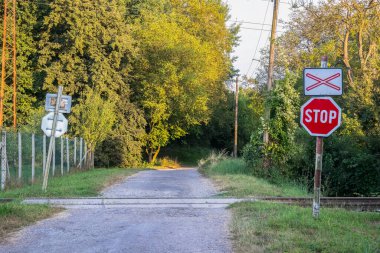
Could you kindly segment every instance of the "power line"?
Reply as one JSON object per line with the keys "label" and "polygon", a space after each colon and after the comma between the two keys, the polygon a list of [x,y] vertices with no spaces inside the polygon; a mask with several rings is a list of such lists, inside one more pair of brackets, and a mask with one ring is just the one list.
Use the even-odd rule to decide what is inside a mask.
{"label": "power line", "polygon": [[243,24],[249,24],[258,25],[267,26],[271,26],[271,24],[267,24],[255,22],[241,20],[237,20],[233,21],[231,20],[226,21],[229,22]]}
{"label": "power line", "polygon": [[[262,63],[262,58],[259,60],[258,60],[256,65],[252,72],[252,75],[251,73],[250,78],[252,78],[255,72],[256,69],[257,71],[257,67],[258,69],[260,63]],[[269,35],[270,35],[268,32],[267,38],[265,43],[265,47],[269,41]]]}
{"label": "power line", "polygon": [[[250,71],[254,60],[260,43],[263,31],[262,29],[260,32],[260,33],[257,45],[256,46],[252,59],[248,69],[246,73],[246,77]],[[265,13],[263,22],[261,23],[263,24],[261,28],[264,29],[264,25],[266,20],[267,15],[270,3],[270,1],[268,0],[268,1]]]}
{"label": "power line", "polygon": [[230,20],[225,21],[228,22],[236,24],[247,24],[256,25],[267,26],[271,26],[271,24],[267,24],[263,23],[254,22],[242,20],[234,20],[236,21]]}
{"label": "power line", "polygon": [[240,29],[251,30],[258,31],[262,31],[260,32],[265,31],[271,32],[270,31],[272,30],[268,29],[262,29],[258,28],[244,27],[240,27]]}

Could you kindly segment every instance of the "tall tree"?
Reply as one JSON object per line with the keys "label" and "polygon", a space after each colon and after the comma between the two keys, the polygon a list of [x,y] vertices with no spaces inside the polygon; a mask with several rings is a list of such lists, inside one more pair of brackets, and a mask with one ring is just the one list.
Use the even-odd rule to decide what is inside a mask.
{"label": "tall tree", "polygon": [[[84,101],[89,90],[96,90],[104,100],[111,100],[115,102],[117,119],[114,128],[114,136],[125,140],[125,137],[133,140],[133,146],[140,141],[141,135],[130,134],[143,131],[144,119],[136,106],[130,102],[130,89],[128,83],[132,60],[135,54],[134,40],[131,35],[130,28],[125,19],[126,13],[125,0],[56,0],[51,2],[49,14],[44,19],[39,47],[40,51],[39,64],[43,76],[44,90],[54,91],[57,85],[63,85],[65,92],[73,96],[75,103],[74,107],[83,108],[78,105],[78,102]],[[81,128],[82,121],[76,121],[75,129]],[[85,110],[78,113],[78,115],[91,113]],[[132,144],[123,141],[121,145],[127,146]],[[141,146],[137,147],[140,151]]]}
{"label": "tall tree", "polygon": [[[135,25],[135,35],[141,50],[135,66],[134,75],[135,79],[133,87],[136,93],[135,99],[144,109],[147,122],[146,151],[150,162],[154,162],[161,148],[173,140],[186,135],[191,127],[208,122],[210,117],[210,105],[218,96],[224,87],[223,81],[227,78],[230,67],[229,53],[231,49],[231,35],[225,25],[225,21],[227,13],[226,8],[218,1],[189,1],[185,3],[178,1],[168,1],[157,1],[153,10],[150,5],[139,10],[140,16]],[[205,31],[204,22],[208,22],[215,30],[209,33]]]}
{"label": "tall tree", "polygon": [[[37,6],[35,3],[28,1],[17,1],[16,29],[17,33],[17,46],[16,44],[17,52],[17,99],[17,117],[18,125],[26,125],[30,119],[30,115],[33,115],[33,108],[36,101],[33,76],[36,68],[35,60],[37,51],[37,41],[35,37],[35,30],[37,23],[37,19],[38,15]],[[12,126],[12,87],[5,87],[4,108],[4,116],[5,126]],[[3,5],[1,5],[0,27],[3,28]],[[0,42],[2,42],[3,37],[1,35]]]}

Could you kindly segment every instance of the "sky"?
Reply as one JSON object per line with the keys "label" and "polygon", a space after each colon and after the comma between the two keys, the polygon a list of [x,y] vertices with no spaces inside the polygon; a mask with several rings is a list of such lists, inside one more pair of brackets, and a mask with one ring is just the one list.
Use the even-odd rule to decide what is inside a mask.
{"label": "sky", "polygon": [[[246,75],[249,77],[253,75],[255,70],[260,63],[256,60],[260,58],[260,49],[269,44],[270,31],[271,27],[273,11],[273,2],[270,0],[224,0],[229,5],[231,18],[227,23],[227,25],[231,25],[237,22],[241,22],[241,29],[239,34],[240,38],[240,45],[236,48],[233,55],[239,57],[234,64],[235,68],[240,69],[240,75]],[[290,5],[284,1],[281,0],[279,8],[279,20],[287,20],[290,13]],[[281,30],[281,26],[279,23],[278,29],[279,33]],[[253,62],[252,59],[256,59]]]}

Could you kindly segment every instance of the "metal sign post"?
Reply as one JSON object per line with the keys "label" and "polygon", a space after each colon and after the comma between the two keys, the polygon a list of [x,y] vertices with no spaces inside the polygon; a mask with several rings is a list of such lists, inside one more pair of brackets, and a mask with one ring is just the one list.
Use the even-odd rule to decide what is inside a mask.
{"label": "metal sign post", "polygon": [[60,107],[62,94],[63,88],[62,86],[59,86],[58,90],[57,101],[55,108],[53,122],[51,135],[47,157],[46,165],[45,169],[44,174],[42,189],[42,190],[46,192],[49,173],[50,165],[52,157],[53,149],[55,142],[55,135],[57,123],[58,115]]}
{"label": "metal sign post", "polygon": [[[316,152],[315,163],[314,186],[314,191],[312,211],[314,218],[318,218],[320,210],[321,180],[323,151],[323,138],[328,136],[340,126],[341,122],[341,109],[331,97],[320,97],[318,98],[312,98],[303,105],[301,109],[301,124],[312,136],[316,136]],[[343,91],[342,80],[342,70],[338,69],[328,68],[327,63],[327,56],[323,56],[321,60],[321,68],[317,69],[308,68],[304,69],[304,95],[309,96],[342,95]]]}
{"label": "metal sign post", "polygon": [[[314,185],[313,206],[313,215],[314,219],[319,217],[320,208],[320,204],[321,182],[322,165],[323,151],[323,137],[318,136],[316,139],[316,151],[315,166]],[[328,60],[327,56],[323,56],[321,60],[321,68],[327,68],[327,64]]]}
{"label": "metal sign post", "polygon": [[4,131],[2,131],[1,152],[1,190],[4,191],[6,186],[6,181],[7,173],[6,166],[7,168],[6,153],[6,132]]}

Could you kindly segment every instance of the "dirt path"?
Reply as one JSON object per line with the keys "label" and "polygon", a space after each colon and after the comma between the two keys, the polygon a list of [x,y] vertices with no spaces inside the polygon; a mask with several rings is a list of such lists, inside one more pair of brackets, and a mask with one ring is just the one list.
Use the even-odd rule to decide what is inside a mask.
{"label": "dirt path", "polygon": [[[0,252],[90,252],[126,252],[130,253],[155,252],[170,253],[168,252],[195,253],[220,252],[226,253],[231,252],[228,229],[229,211],[223,208],[167,208],[163,207],[139,208],[124,207],[108,208],[94,206],[93,208],[68,209],[57,217],[40,222],[15,234],[7,244],[0,246]],[[203,198],[212,197],[216,192],[208,180],[204,179],[195,169],[184,169],[171,171],[143,171],[129,178],[123,182],[106,189],[101,195],[108,198]]]}

